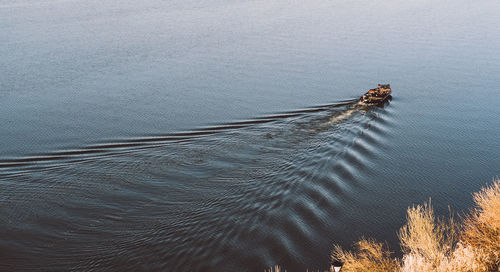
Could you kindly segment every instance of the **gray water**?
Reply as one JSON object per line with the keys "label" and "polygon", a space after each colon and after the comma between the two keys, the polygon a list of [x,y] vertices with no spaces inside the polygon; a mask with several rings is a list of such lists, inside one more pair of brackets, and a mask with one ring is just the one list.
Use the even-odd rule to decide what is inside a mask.
{"label": "gray water", "polygon": [[[471,194],[500,174],[500,112],[498,90],[500,75],[500,1],[452,1],[336,1],[328,0],[298,1],[160,1],[0,0],[0,271],[152,271],[260,271],[279,263],[289,271],[327,268],[333,243],[348,247],[361,235],[386,241],[398,255],[397,231],[405,220],[406,207],[430,199],[439,214],[447,214],[448,205],[459,213],[472,205]],[[391,83],[393,98],[382,106],[363,106],[355,99],[378,83]]]}

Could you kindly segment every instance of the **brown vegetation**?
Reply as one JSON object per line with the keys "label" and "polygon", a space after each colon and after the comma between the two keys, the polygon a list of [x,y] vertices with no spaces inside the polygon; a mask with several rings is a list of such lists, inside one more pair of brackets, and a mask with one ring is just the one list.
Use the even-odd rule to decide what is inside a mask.
{"label": "brown vegetation", "polygon": [[461,236],[461,240],[465,246],[474,249],[475,253],[475,262],[484,264],[486,270],[494,271],[495,270],[500,271],[500,180],[496,180],[491,186],[484,188],[479,192],[474,194],[474,201],[476,206],[465,218],[463,225],[463,231]]}
{"label": "brown vegetation", "polygon": [[345,263],[342,272],[359,271],[395,271],[404,272],[433,271],[437,272],[452,271],[474,272],[479,271],[500,271],[500,180],[496,180],[492,185],[484,188],[479,192],[474,194],[475,207],[470,210],[463,218],[462,224],[455,223],[452,216],[446,221],[435,216],[430,203],[409,208],[407,212],[407,223],[400,230],[398,235],[404,255],[401,260],[391,257],[391,253],[379,243],[371,240],[362,239],[357,244],[357,249],[354,253],[342,250],[339,246],[335,246],[332,252],[332,259],[338,259]]}
{"label": "brown vegetation", "polygon": [[332,259],[341,260],[344,264],[341,271],[366,271],[375,272],[394,271],[399,266],[399,262],[396,258],[391,258],[391,254],[386,245],[376,242],[373,240],[362,239],[356,243],[356,252],[345,251],[339,246],[336,244],[332,253]]}

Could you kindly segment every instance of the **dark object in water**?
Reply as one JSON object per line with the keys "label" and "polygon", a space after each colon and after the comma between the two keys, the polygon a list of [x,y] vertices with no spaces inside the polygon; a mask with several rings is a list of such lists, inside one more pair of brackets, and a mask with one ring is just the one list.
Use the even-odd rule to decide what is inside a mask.
{"label": "dark object in water", "polygon": [[378,84],[378,87],[374,89],[371,89],[362,96],[360,97],[360,101],[367,104],[373,104],[380,103],[384,101],[388,98],[390,97],[392,91],[390,87],[390,84]]}

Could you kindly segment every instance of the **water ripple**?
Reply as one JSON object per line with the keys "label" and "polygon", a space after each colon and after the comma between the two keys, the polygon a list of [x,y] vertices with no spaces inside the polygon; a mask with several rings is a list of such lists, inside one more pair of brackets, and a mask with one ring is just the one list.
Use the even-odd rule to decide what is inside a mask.
{"label": "water ripple", "polygon": [[[383,107],[363,106],[351,100],[242,121],[231,122],[186,132],[97,144],[79,149],[58,151],[29,157],[0,160],[1,176],[6,180],[0,201],[11,207],[1,213],[12,229],[0,235],[2,247],[9,246],[14,254],[29,253],[32,259],[42,258],[55,269],[98,270],[114,267],[119,262],[137,270],[181,270],[200,271],[221,266],[228,268],[250,265],[262,267],[299,259],[304,255],[302,249],[312,247],[342,212],[342,205],[360,184],[363,175],[373,167],[371,163],[379,147],[384,145],[391,126],[390,115]],[[247,261],[230,256],[248,256]],[[28,262],[24,268],[33,269]]]}

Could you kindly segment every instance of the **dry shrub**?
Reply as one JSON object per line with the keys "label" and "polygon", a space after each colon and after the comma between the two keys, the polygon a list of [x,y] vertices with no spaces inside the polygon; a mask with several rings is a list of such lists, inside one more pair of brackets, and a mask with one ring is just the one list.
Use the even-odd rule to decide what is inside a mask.
{"label": "dry shrub", "polygon": [[357,249],[354,253],[342,250],[339,246],[335,246],[331,257],[345,262],[342,272],[357,271],[389,271],[412,272],[428,271],[441,272],[465,272],[500,271],[500,180],[496,180],[492,185],[484,188],[479,192],[474,194],[475,207],[465,216],[462,225],[456,224],[450,211],[450,219],[446,220],[436,217],[432,208],[430,202],[408,208],[407,215],[407,222],[400,230],[398,235],[404,255],[401,261],[390,257],[390,252],[382,244],[369,240],[363,239],[357,243]]}
{"label": "dry shrub", "polygon": [[275,265],[275,266],[265,270],[265,272],[286,272],[286,270],[282,270],[280,266],[279,265]]}
{"label": "dry shrub", "polygon": [[414,253],[408,253],[403,256],[402,265],[399,271],[404,272],[418,272],[422,271],[445,272],[469,272],[488,271],[484,264],[475,259],[476,253],[473,248],[464,246],[460,243],[458,243],[454,250],[447,255],[442,254],[438,262],[436,259],[429,259],[422,255]]}
{"label": "dry shrub", "polygon": [[449,222],[437,220],[434,216],[430,203],[408,209],[408,223],[400,231],[399,236],[404,254],[401,271],[407,272],[412,271],[472,271],[476,272],[485,271],[499,271],[500,257],[500,180],[496,180],[492,185],[482,188],[480,192],[474,194],[475,207],[465,216],[461,226],[462,230],[459,234],[452,218]]}
{"label": "dry shrub", "polygon": [[500,181],[498,178],[492,185],[481,189],[481,191],[474,194],[475,207],[471,210],[469,214],[465,216],[463,224],[463,231],[461,237],[464,245],[474,249],[476,257],[475,261],[484,264],[486,267],[484,271],[500,271],[500,185]]}
{"label": "dry shrub", "polygon": [[335,245],[331,255],[332,259],[339,260],[343,262],[342,272],[357,271],[366,271],[375,272],[392,271],[396,270],[399,264],[396,258],[392,258],[391,254],[386,245],[370,240],[362,239],[355,244],[357,250],[356,252],[344,251],[339,245]]}
{"label": "dry shrub", "polygon": [[399,235],[401,244],[405,253],[402,262],[401,272],[420,271],[465,271],[470,272],[491,271],[499,271],[500,239],[500,180],[496,180],[493,185],[484,188],[479,192],[474,194],[475,207],[465,216],[461,226],[462,230],[457,238],[456,229],[451,219],[448,223],[435,219],[430,204],[408,209],[408,223],[400,231]]}
{"label": "dry shrub", "polygon": [[438,268],[442,263],[448,263],[449,257],[453,251],[457,242],[457,228],[450,211],[450,219],[446,221],[440,218],[436,218],[432,209],[430,199],[429,202],[409,208],[407,211],[407,224],[400,229],[398,235],[402,249],[405,254],[403,261],[404,264],[417,264],[432,268]]}

